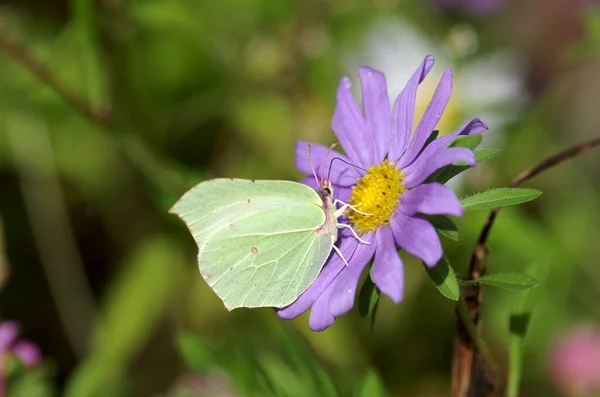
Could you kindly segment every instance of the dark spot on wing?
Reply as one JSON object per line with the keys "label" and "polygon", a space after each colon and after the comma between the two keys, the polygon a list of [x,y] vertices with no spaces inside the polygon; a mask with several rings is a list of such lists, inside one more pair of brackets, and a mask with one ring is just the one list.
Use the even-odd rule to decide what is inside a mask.
{"label": "dark spot on wing", "polygon": [[249,199],[247,199],[247,203],[250,203],[252,201]]}
{"label": "dark spot on wing", "polygon": [[252,183],[256,182],[253,178],[251,181],[252,182],[254,182]]}
{"label": "dark spot on wing", "polygon": [[230,224],[229,226],[232,231],[236,231],[237,229],[235,225],[234,224]]}
{"label": "dark spot on wing", "polygon": [[233,178],[228,178],[233,181],[235,179]]}
{"label": "dark spot on wing", "polygon": [[382,195],[386,195],[386,193],[382,191],[382,193],[381,191]]}
{"label": "dark spot on wing", "polygon": [[251,250],[252,253],[257,254],[258,254],[258,249],[256,247],[252,247]]}

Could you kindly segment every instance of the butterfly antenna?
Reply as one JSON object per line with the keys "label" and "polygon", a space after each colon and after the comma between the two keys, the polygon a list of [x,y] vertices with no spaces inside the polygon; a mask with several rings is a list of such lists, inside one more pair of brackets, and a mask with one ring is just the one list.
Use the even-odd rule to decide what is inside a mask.
{"label": "butterfly antenna", "polygon": [[330,178],[330,174],[332,169],[333,163],[334,161],[338,160],[346,164],[361,170],[365,172],[366,174],[367,170],[363,168],[349,162],[341,158],[337,157],[331,161],[328,173],[328,179]]}
{"label": "butterfly antenna", "polygon": [[325,170],[327,159],[330,153],[333,149],[335,147],[339,144],[337,143],[333,143],[328,149],[324,157],[324,160],[323,165],[321,171],[321,183],[323,183],[325,179],[324,180],[325,171],[324,173]]}
{"label": "butterfly antenna", "polygon": [[307,144],[307,151],[309,163],[317,184],[317,186],[320,186],[320,184],[315,170],[313,164],[310,150],[311,146],[310,143],[308,146]]}

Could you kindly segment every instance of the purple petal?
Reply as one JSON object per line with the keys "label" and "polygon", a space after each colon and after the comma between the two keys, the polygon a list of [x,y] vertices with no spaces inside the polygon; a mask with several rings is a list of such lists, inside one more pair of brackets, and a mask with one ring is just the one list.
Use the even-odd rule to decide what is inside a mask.
{"label": "purple petal", "polygon": [[447,165],[458,162],[464,162],[473,167],[476,163],[475,155],[470,149],[459,147],[440,149],[435,155],[428,159],[419,157],[413,164],[403,170],[406,176],[403,182],[405,187],[411,189],[423,182],[434,172]]}
{"label": "purple petal", "polygon": [[346,258],[349,264],[340,274],[336,279],[334,289],[331,294],[329,302],[329,307],[332,314],[336,317],[346,313],[353,307],[357,283],[360,276],[364,268],[374,254],[376,243],[374,233],[368,233],[360,237],[372,244],[359,243],[353,257],[351,258]]}
{"label": "purple petal", "polygon": [[334,185],[332,185],[334,199],[337,199],[344,202],[347,202],[350,198],[352,194],[352,188],[350,187],[346,187]]}
{"label": "purple petal", "polygon": [[431,56],[426,56],[419,67],[412,76],[403,90],[394,103],[392,120],[391,139],[388,152],[388,158],[393,161],[399,160],[406,148],[408,140],[412,132],[415,105],[416,101],[417,87],[424,79],[434,64],[434,58]]}
{"label": "purple petal", "polygon": [[433,215],[446,215],[461,216],[463,212],[460,202],[453,191],[449,188],[439,183],[431,183],[418,186],[409,190],[400,196],[400,201],[399,210],[405,214],[411,216],[417,213]]}
{"label": "purple petal", "polygon": [[427,266],[431,267],[435,266],[442,256],[442,247],[437,233],[434,227],[428,222],[417,215],[413,216],[409,216],[399,211],[391,217],[391,224],[396,243],[407,252],[423,260]]}
{"label": "purple petal", "polygon": [[41,354],[39,348],[35,345],[27,341],[19,340],[13,347],[11,350],[23,363],[26,367],[32,367],[38,364],[41,358]]}
{"label": "purple petal", "polygon": [[376,240],[377,248],[372,269],[372,274],[373,280],[379,290],[388,296],[397,304],[402,300],[404,285],[404,277],[403,264],[398,254],[392,230],[388,227],[382,227],[376,231]]}
{"label": "purple petal", "polygon": [[[280,309],[275,309],[278,316],[284,319],[291,319],[300,315],[309,309],[317,300],[331,283],[346,266],[337,253],[333,249],[331,254],[317,278],[309,288],[294,302],[290,305]],[[340,234],[338,247],[347,260],[353,256],[359,242],[352,236],[350,232],[346,230]]]}
{"label": "purple petal", "polygon": [[398,167],[402,168],[413,161],[421,150],[427,139],[438,123],[449,100],[452,89],[452,73],[451,69],[446,69],[421,120],[418,125],[406,152],[398,162]]}
{"label": "purple petal", "polygon": [[15,340],[18,334],[20,328],[17,322],[13,321],[5,321],[0,324],[0,355],[8,350]]}
{"label": "purple petal", "polygon": [[301,180],[300,183],[304,184],[316,190],[318,190],[320,187],[314,177],[309,176]]}
{"label": "purple petal", "polygon": [[[328,154],[327,163],[324,170],[322,170],[327,152],[329,148],[323,145],[317,144],[313,144],[303,141],[297,141],[295,147],[295,165],[298,170],[309,176],[313,176],[313,172],[310,166],[307,150],[308,145],[310,145],[311,157],[318,179],[330,177],[330,183],[345,186],[352,186],[360,176],[358,169],[347,164],[341,161],[337,161],[333,162],[333,166],[331,166],[333,159],[336,158],[349,162],[348,158],[342,154],[333,150]],[[330,166],[332,171],[329,174]]]}
{"label": "purple petal", "polygon": [[335,316],[330,312],[329,303],[333,289],[334,291],[334,284],[330,284],[322,294],[318,298],[312,307],[309,318],[309,327],[312,331],[319,332],[324,330],[333,324],[335,320]]}
{"label": "purple petal", "polygon": [[371,134],[369,134],[366,122],[350,91],[350,81],[346,76],[340,80],[337,93],[337,102],[332,121],[332,128],[347,155],[351,161],[364,168],[366,168],[371,165],[370,160],[374,142]]}
{"label": "purple petal", "polygon": [[488,130],[488,125],[484,122],[478,118],[474,118],[462,126],[456,131],[452,134],[463,135],[475,135],[480,134]]}
{"label": "purple petal", "polygon": [[381,162],[387,153],[387,149],[389,145],[391,132],[391,121],[390,106],[385,77],[383,73],[368,67],[360,67],[359,72],[362,87],[363,107],[363,111],[367,124],[369,127],[374,140],[374,152],[371,158],[371,164],[375,164]]}
{"label": "purple petal", "polygon": [[[464,125],[454,132],[445,136],[436,139],[432,142],[418,155],[414,161],[422,161],[427,162],[440,150],[445,148],[455,138],[460,135],[474,135],[482,133],[488,129],[487,125],[476,117]],[[408,167],[411,164],[407,164]]]}

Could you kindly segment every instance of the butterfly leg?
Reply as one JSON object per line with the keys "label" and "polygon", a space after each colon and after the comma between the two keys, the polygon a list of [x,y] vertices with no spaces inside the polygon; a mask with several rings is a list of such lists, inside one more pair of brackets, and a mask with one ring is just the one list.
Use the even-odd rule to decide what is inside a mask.
{"label": "butterfly leg", "polygon": [[342,204],[342,207],[338,208],[335,212],[336,218],[340,216],[345,212],[347,208],[350,208],[356,212],[368,216],[373,214],[371,214],[365,213],[360,211],[353,206],[340,200],[336,199],[333,203],[334,205],[339,204],[337,203]]}
{"label": "butterfly leg", "polygon": [[349,266],[348,262],[346,260],[337,246],[333,245],[333,248],[337,253],[345,264],[347,266]]}
{"label": "butterfly leg", "polygon": [[360,238],[355,231],[350,225],[341,223],[337,223],[336,227],[337,226],[339,228],[345,228],[350,229],[355,238],[359,241],[364,244],[370,245],[370,242],[368,242]]}

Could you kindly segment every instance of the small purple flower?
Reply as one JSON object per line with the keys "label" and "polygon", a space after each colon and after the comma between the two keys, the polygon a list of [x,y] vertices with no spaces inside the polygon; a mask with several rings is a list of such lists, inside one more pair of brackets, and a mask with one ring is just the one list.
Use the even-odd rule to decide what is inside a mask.
{"label": "small purple flower", "polygon": [[12,357],[18,358],[26,367],[30,368],[36,366],[42,358],[38,347],[31,342],[21,339],[17,339],[20,327],[15,321],[5,321],[0,323],[0,396],[3,396],[6,383],[6,364],[8,359]]}
{"label": "small purple flower", "polygon": [[[440,119],[451,94],[452,73],[449,68],[444,73],[429,105],[411,137],[417,89],[432,67],[435,60],[429,55],[423,61],[396,100],[391,113],[384,74],[368,67],[359,68],[363,100],[363,111],[359,108],[350,91],[350,80],[342,77],[337,92],[337,103],[331,126],[348,157],[338,153],[333,156],[363,168],[366,172],[341,161],[334,161],[330,176],[336,199],[347,202],[369,216],[353,211],[348,212],[347,221],[369,244],[360,243],[347,229],[341,232],[337,244],[350,266],[345,265],[337,254],[332,254],[316,280],[294,303],[276,311],[280,317],[286,319],[294,318],[312,308],[309,323],[311,330],[321,331],[333,324],[335,318],[352,309],[359,278],[365,266],[373,257],[372,276],[375,285],[396,303],[402,301],[404,282],[403,265],[397,251],[396,244],[409,253],[418,257],[429,267],[435,266],[442,256],[442,248],[436,229],[419,214],[460,216],[464,210],[453,191],[439,183],[423,183],[433,172],[447,165],[461,161],[473,166],[477,162],[471,150],[459,147],[446,147],[458,135],[480,134],[488,128],[479,118],[471,120],[454,133],[436,139],[424,148],[425,143]],[[296,168],[308,175],[312,174],[306,151],[307,143],[299,141],[296,146]],[[313,161],[317,164],[322,163],[327,150],[325,146],[312,144],[311,148]],[[317,189],[313,177],[307,177],[302,182]]]}
{"label": "small purple flower", "polygon": [[40,360],[41,355],[38,347],[32,343],[23,339],[17,339],[20,327],[15,321],[5,321],[0,324],[0,359],[7,355],[16,356],[26,367],[34,367]]}

